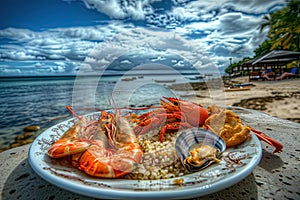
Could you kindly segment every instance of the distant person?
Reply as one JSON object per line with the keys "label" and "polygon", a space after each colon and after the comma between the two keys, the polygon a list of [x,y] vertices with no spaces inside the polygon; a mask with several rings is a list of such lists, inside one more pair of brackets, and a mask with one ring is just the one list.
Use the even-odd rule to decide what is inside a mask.
{"label": "distant person", "polygon": [[281,80],[288,77],[295,77],[297,73],[298,68],[297,67],[293,67],[290,72],[285,72],[282,74],[280,75],[282,76],[277,77],[276,80]]}
{"label": "distant person", "polygon": [[275,75],[275,73],[270,69],[266,69],[266,70],[262,72],[261,76],[263,79],[272,80],[274,79],[270,77],[274,77]]}

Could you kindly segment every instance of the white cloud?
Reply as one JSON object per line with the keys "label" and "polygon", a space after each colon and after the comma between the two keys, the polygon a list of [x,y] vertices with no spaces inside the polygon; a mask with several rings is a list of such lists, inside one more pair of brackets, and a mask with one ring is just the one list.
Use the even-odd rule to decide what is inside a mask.
{"label": "white cloud", "polygon": [[184,67],[184,62],[185,61],[181,60],[180,61],[173,65],[176,67]]}
{"label": "white cloud", "polygon": [[248,14],[265,14],[271,9],[280,5],[282,6],[286,3],[285,0],[276,0],[278,1],[270,0],[263,0],[265,1],[257,0],[250,0],[252,1],[247,0],[243,1],[239,0],[224,0],[202,1],[186,1],[178,7],[174,7],[173,14],[178,13],[184,19],[188,21],[196,18],[203,19],[207,19],[208,14],[213,17],[217,17],[217,10],[219,16],[225,13],[232,12],[242,12]]}
{"label": "white cloud", "polygon": [[10,67],[12,66],[6,65],[0,65],[0,75],[13,75],[22,74],[22,70],[15,68]]}
{"label": "white cloud", "polygon": [[92,9],[96,9],[100,12],[108,15],[114,18],[121,19],[122,19],[125,17],[125,13],[122,11],[120,3],[119,5],[116,0],[107,1],[105,0],[99,0],[101,1],[93,0],[84,0],[85,5],[89,8]]}
{"label": "white cloud", "polygon": [[145,18],[145,15],[152,11],[152,9],[149,3],[152,1],[138,0],[135,1],[131,0],[127,0],[123,1],[117,0],[83,0],[83,1],[87,7],[87,8],[94,9],[109,16],[114,19],[118,19],[131,18],[137,20],[141,20]]}
{"label": "white cloud", "polygon": [[231,35],[246,34],[250,33],[250,34],[261,24],[262,20],[263,19],[252,16],[246,16],[241,13],[228,13],[223,15],[219,17],[220,26],[220,30],[222,34],[227,35]]}
{"label": "white cloud", "polygon": [[132,64],[132,62],[126,59],[127,60],[123,60],[119,63],[124,64]]}
{"label": "white cloud", "polygon": [[7,38],[14,41],[15,45],[1,45],[0,53],[0,57],[10,60],[65,60],[69,59],[74,60],[83,60],[85,57],[98,43],[93,40],[103,40],[108,37],[112,35],[110,32],[108,27],[78,27],[74,28],[65,28],[51,29],[47,31],[39,32],[35,32],[30,30],[24,29],[8,28],[0,31],[0,36]]}
{"label": "white cloud", "polygon": [[[145,60],[141,60],[140,55],[145,55],[150,59],[148,63],[152,64],[155,63],[159,64],[164,63],[170,63],[170,66],[179,67],[184,69],[185,65],[185,61],[180,61],[174,60],[174,55],[178,56],[192,64],[199,69],[203,67],[203,63],[208,63],[209,58],[205,55],[200,46],[192,41],[185,39],[181,36],[169,31],[155,31],[142,28],[135,28],[133,29],[124,29],[118,34],[110,40],[98,44],[98,45],[88,56],[85,62],[90,64],[93,69],[103,73],[107,70],[112,70],[125,69],[122,67],[133,67],[144,64]],[[131,63],[125,62],[130,65],[121,65],[125,63],[121,58],[117,65],[110,65],[116,60],[130,54],[130,59]],[[84,68],[80,69],[80,73],[87,73]]]}
{"label": "white cloud", "polygon": [[263,0],[265,1],[259,0],[245,1],[235,0],[231,0],[233,1],[228,1],[228,5],[232,6],[235,10],[244,12],[248,13],[252,13],[257,14],[264,13],[264,14],[268,12],[268,10],[280,4],[282,5],[287,3],[286,2],[285,0],[275,0],[277,1],[271,0]]}
{"label": "white cloud", "polygon": [[34,64],[34,67],[39,68],[40,68],[44,66],[44,63],[40,62],[38,62]]}
{"label": "white cloud", "polygon": [[190,35],[197,32],[202,32],[204,36],[200,38],[193,38],[211,57],[211,59],[215,61],[217,60],[216,64],[220,67],[224,67],[224,62],[228,67],[228,61],[229,57],[241,59],[241,57],[252,56],[254,55],[253,50],[259,46],[266,38],[266,32],[260,33],[259,32],[258,28],[262,22],[263,15],[260,16],[244,14],[240,12],[225,12],[222,14],[220,14],[209,21],[203,21],[193,22],[181,27],[175,29],[176,32],[183,35]]}
{"label": "white cloud", "polygon": [[159,56],[150,60],[153,62],[159,61],[166,60],[166,57],[162,56]]}
{"label": "white cloud", "polygon": [[15,51],[10,54],[11,59],[16,60],[26,60],[35,59],[35,56],[30,55],[26,54],[26,52],[19,51]]}
{"label": "white cloud", "polygon": [[[169,13],[170,13],[180,19],[183,23],[175,28],[176,33],[188,36],[198,33],[200,38],[192,38],[194,41],[199,43],[209,54],[212,60],[218,60],[218,66],[221,67],[223,66],[222,62],[227,64],[227,61],[229,57],[239,58],[254,55],[253,50],[259,46],[266,38],[266,32],[260,34],[257,28],[262,22],[262,17],[271,10],[280,8],[287,3],[283,0],[275,1],[271,0],[263,1],[258,0],[248,1],[230,0],[198,1],[173,0],[176,6]],[[224,57],[226,59],[220,59]]]}

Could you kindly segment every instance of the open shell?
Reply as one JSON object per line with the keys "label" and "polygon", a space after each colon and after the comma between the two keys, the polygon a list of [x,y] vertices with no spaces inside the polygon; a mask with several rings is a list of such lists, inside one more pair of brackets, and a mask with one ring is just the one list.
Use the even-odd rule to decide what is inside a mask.
{"label": "open shell", "polygon": [[[222,138],[218,136],[210,131],[204,129],[196,128],[192,128],[183,131],[177,138],[175,144],[175,149],[178,157],[182,165],[188,170],[193,172],[198,171],[210,165],[216,161],[226,149],[226,145]],[[194,164],[186,160],[190,155],[191,150],[198,148],[206,148],[206,145],[211,146],[210,150],[216,150],[211,152],[213,152],[213,156],[206,157],[202,159],[198,164]]]}

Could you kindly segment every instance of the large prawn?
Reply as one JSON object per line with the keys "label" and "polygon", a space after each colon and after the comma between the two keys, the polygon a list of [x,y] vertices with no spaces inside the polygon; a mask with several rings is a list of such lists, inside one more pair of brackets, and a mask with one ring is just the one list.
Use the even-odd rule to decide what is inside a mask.
{"label": "large prawn", "polygon": [[71,109],[71,107],[66,107],[73,115],[79,119],[79,122],[72,127],[57,141],[52,145],[48,151],[48,155],[53,158],[59,158],[68,156],[73,166],[74,166],[88,174],[95,177],[108,178],[118,178],[133,171],[142,158],[143,152],[139,144],[135,134],[128,121],[120,115],[119,111],[117,110],[115,115],[102,111],[99,120],[94,120],[87,122],[86,117],[82,116],[82,117],[77,116]]}

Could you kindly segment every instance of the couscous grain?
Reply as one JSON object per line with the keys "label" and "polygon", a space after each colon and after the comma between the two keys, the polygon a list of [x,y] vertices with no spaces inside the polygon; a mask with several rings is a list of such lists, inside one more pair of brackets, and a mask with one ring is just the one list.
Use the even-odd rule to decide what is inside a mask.
{"label": "couscous grain", "polygon": [[164,141],[160,143],[158,134],[159,130],[151,130],[147,134],[138,136],[139,143],[142,148],[144,152],[143,159],[134,171],[126,175],[122,178],[128,179],[141,180],[150,180],[165,179],[179,177],[185,174],[189,173],[181,164],[177,157],[175,150],[175,141],[179,133],[171,133],[165,134]]}

